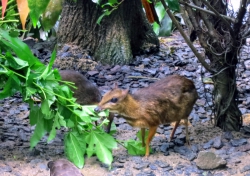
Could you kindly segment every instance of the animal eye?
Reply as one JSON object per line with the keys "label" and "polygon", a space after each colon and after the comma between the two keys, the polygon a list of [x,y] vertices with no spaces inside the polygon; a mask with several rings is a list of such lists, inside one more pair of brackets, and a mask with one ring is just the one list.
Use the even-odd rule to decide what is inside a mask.
{"label": "animal eye", "polygon": [[118,98],[112,98],[110,101],[110,102],[115,103],[118,101]]}

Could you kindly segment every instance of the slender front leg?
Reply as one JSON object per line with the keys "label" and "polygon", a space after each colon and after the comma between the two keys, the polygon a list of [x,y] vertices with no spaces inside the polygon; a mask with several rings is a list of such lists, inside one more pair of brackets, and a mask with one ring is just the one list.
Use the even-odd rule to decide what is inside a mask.
{"label": "slender front leg", "polygon": [[188,131],[188,119],[183,120],[185,121],[186,135],[186,142],[189,146],[190,144],[190,143]]}
{"label": "slender front leg", "polygon": [[157,128],[157,126],[153,126],[155,127],[150,127],[149,130],[149,132],[146,143],[146,150],[145,157],[148,157],[149,155],[149,147],[150,143],[156,132]]}
{"label": "slender front leg", "polygon": [[176,121],[175,125],[170,136],[169,141],[169,143],[172,139],[178,126],[180,122],[180,120],[178,121]]}
{"label": "slender front leg", "polygon": [[142,142],[142,146],[145,147],[145,128],[141,128],[141,134]]}

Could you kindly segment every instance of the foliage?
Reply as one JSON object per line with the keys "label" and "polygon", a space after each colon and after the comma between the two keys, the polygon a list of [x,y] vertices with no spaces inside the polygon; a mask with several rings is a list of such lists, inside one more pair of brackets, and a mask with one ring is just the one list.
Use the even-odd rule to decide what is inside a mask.
{"label": "foliage", "polygon": [[[139,131],[136,135],[139,140],[134,140],[130,139],[126,141],[118,141],[127,149],[128,153],[129,154],[135,156],[139,155],[141,156],[145,155],[145,151],[146,151],[145,147],[142,146],[142,144],[141,131]],[[148,131],[146,131],[145,134],[145,139],[147,139],[148,133]],[[150,147],[150,153],[152,153],[152,149]]]}
{"label": "foliage", "polygon": [[3,29],[17,29],[20,22],[18,18],[19,15],[17,11],[17,5],[15,1],[16,0],[8,0],[10,1],[4,0],[6,1],[2,1],[2,6],[0,6],[0,13],[2,17],[1,19],[0,17],[0,28]]}
{"label": "foliage", "polygon": [[[35,147],[42,137],[49,133],[47,140],[48,142],[54,139],[56,134],[56,130],[64,127],[69,130],[65,135],[65,152],[69,159],[81,168],[84,164],[84,155],[87,154],[88,156],[97,155],[100,161],[110,165],[113,159],[111,150],[117,147],[116,142],[111,135],[104,132],[102,126],[107,123],[107,120],[96,126],[92,123],[97,120],[97,116],[107,116],[108,112],[103,112],[98,115],[94,113],[94,106],[81,106],[75,102],[76,99],[72,97],[72,92],[66,84],[70,84],[71,83],[61,81],[61,80],[58,70],[51,68],[55,59],[55,52],[53,52],[50,63],[46,66],[41,63],[32,53],[26,44],[22,42],[17,38],[12,36],[7,32],[0,29],[0,48],[2,49],[0,55],[0,70],[1,86],[2,90],[0,94],[1,99],[11,96],[18,92],[22,95],[24,101],[30,104],[30,125],[36,125],[35,130],[31,138],[30,143],[31,148]],[[41,103],[34,101],[34,97],[40,99]]]}

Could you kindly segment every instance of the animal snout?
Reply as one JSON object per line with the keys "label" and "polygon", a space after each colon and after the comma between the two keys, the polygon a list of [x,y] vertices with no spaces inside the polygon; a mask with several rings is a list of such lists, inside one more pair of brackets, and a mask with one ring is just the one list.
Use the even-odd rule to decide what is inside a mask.
{"label": "animal snout", "polygon": [[99,112],[103,110],[98,106],[94,109],[95,112]]}

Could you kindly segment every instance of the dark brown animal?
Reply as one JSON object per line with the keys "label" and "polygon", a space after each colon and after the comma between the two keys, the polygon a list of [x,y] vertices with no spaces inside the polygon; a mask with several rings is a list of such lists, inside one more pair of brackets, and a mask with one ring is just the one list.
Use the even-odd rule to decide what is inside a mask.
{"label": "dark brown animal", "polygon": [[77,167],[69,161],[65,159],[59,159],[55,161],[51,161],[47,163],[49,164],[47,164],[49,169],[50,169],[50,176],[83,176]]}
{"label": "dark brown animal", "polygon": [[[88,79],[78,72],[71,70],[61,70],[60,73],[61,77],[63,81],[73,82],[76,85],[74,85],[77,89],[70,87],[71,89],[74,93],[74,97],[76,98],[76,102],[80,104],[81,105],[96,105],[100,102],[101,98],[101,94],[98,88],[88,80]],[[109,134],[110,131],[111,125],[114,116],[111,112],[108,118],[110,122],[109,123],[106,130]]]}
{"label": "dark brown animal", "polygon": [[185,120],[186,130],[186,141],[189,142],[188,129],[188,117],[191,112],[196,101],[198,96],[194,83],[190,80],[182,76],[176,75],[171,75],[152,84],[149,87],[140,89],[133,95],[129,94],[127,90],[118,89],[117,87],[104,95],[101,101],[95,109],[97,112],[108,108],[112,112],[117,113],[123,116],[131,126],[140,127],[142,132],[142,142],[145,147],[145,128],[149,128],[149,132],[148,137],[146,143],[146,151],[145,156],[149,156],[149,145],[152,139],[156,132],[157,128],[160,124],[164,124],[168,123],[175,122],[175,126],[170,137],[172,139],[176,129],[182,119]]}

